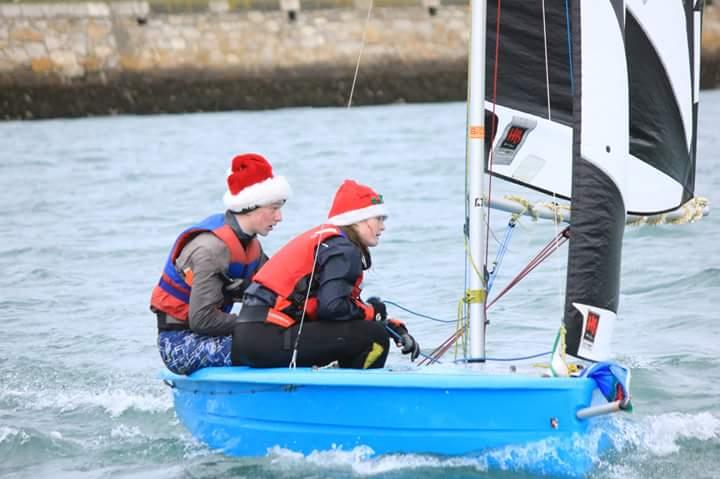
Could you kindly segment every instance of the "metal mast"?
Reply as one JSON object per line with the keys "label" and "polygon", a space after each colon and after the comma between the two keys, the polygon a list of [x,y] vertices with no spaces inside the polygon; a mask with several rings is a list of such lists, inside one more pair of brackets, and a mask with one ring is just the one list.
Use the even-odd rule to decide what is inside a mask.
{"label": "metal mast", "polygon": [[485,167],[484,163],[485,153],[485,124],[484,120],[485,86],[486,0],[471,0],[471,21],[468,70],[467,125],[466,151],[468,192],[468,235],[469,259],[471,266],[469,288],[465,299],[469,302],[470,346],[470,359],[484,360],[486,354],[485,347],[486,306],[487,286],[485,278],[486,236],[486,221],[484,199]]}

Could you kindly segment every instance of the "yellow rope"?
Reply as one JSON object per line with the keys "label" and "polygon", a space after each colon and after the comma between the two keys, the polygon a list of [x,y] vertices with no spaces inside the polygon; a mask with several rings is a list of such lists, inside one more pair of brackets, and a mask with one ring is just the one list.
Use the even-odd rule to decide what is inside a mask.
{"label": "yellow rope", "polygon": [[480,272],[475,263],[473,260],[471,253],[469,249],[468,244],[467,237],[465,237],[464,244],[465,249],[468,259],[469,262],[472,267],[472,268],[481,280],[482,281],[484,282],[484,275],[480,273]]}
{"label": "yellow rope", "polygon": [[534,205],[534,208],[537,208],[538,206],[542,206],[548,209],[553,213],[554,221],[556,224],[560,224],[564,220],[564,216],[561,212],[567,212],[569,216],[570,210],[571,210],[569,206],[560,204],[555,202],[539,202]]}
{"label": "yellow rope", "polygon": [[[464,302],[462,297],[458,302],[458,306],[456,326],[456,331],[460,331],[468,327],[468,319],[465,313],[465,307]],[[456,360],[458,357],[458,342],[457,339],[454,343],[454,354]],[[466,350],[466,335],[462,333],[461,339],[463,348],[461,349]]]}
{"label": "yellow rope", "polygon": [[[458,306],[456,327],[456,331],[465,330],[468,328],[468,315],[466,309],[468,304],[475,303],[484,303],[486,296],[486,290],[482,289],[470,290],[472,289],[467,289],[464,294],[464,295],[458,302]],[[466,334],[462,334],[462,342],[463,350],[466,350],[467,344]],[[458,343],[456,340],[454,347],[455,358],[457,359],[458,355]]]}
{"label": "yellow rope", "polygon": [[[486,292],[485,288],[480,290],[466,290],[463,298],[461,298],[458,304],[457,326],[457,330],[469,328],[467,317],[466,305],[472,303],[483,302],[486,296]],[[464,244],[468,260],[473,270],[484,286],[485,280],[484,274],[481,273],[474,262],[470,251],[468,245],[467,237],[465,237]],[[462,342],[463,350],[466,351],[467,345],[467,339],[465,333],[462,336]],[[458,350],[458,343],[456,340],[454,350],[455,357],[457,360]]]}
{"label": "yellow rope", "polygon": [[641,216],[636,219],[627,223],[627,227],[628,226],[636,227],[634,226],[640,226],[646,223],[647,219],[647,217],[645,216]]}
{"label": "yellow rope", "polygon": [[645,218],[645,223],[648,225],[654,225],[665,224],[667,215],[665,214],[658,214],[660,215],[655,215],[648,217]]}
{"label": "yellow rope", "polygon": [[[629,226],[655,225],[666,224],[682,224],[693,223],[700,220],[704,215],[704,211],[709,204],[708,199],[703,197],[695,197],[681,206],[681,214],[675,218],[669,218],[667,213],[647,216],[640,216],[626,224]],[[572,211],[570,206],[553,202],[539,202],[532,204],[529,200],[517,195],[505,195],[504,198],[520,205],[523,209],[511,215],[512,220],[518,222],[521,216],[529,213],[534,222],[539,219],[539,208],[542,207],[546,208],[552,212],[556,223],[562,222],[566,211],[568,214]],[[474,269],[477,270],[473,264]]]}
{"label": "yellow rope", "polygon": [[528,200],[517,195],[506,195],[504,198],[510,201],[516,202],[522,206],[523,210],[519,212],[512,214],[512,219],[516,220],[526,213],[524,212],[530,212],[534,222],[539,218],[537,213],[530,202]]}
{"label": "yellow rope", "polygon": [[704,216],[704,211],[710,202],[706,198],[702,197],[696,197],[683,204],[680,209],[681,213],[677,218],[670,218],[668,213],[648,216],[640,216],[635,220],[627,224],[630,226],[671,224],[685,224],[697,222]]}
{"label": "yellow rope", "polygon": [[[547,364],[543,363],[536,363],[532,366],[539,368],[550,369],[551,374],[555,377],[576,374],[582,369],[577,363],[567,363],[566,344],[566,329],[564,325],[561,325],[554,342],[551,357],[551,362]],[[559,366],[566,371],[557,371],[553,365],[553,359],[557,359],[562,362],[557,366]]]}
{"label": "yellow rope", "polygon": [[675,219],[667,221],[671,224],[682,224],[695,222],[702,218],[704,209],[710,203],[705,197],[694,197],[682,206],[683,215]]}

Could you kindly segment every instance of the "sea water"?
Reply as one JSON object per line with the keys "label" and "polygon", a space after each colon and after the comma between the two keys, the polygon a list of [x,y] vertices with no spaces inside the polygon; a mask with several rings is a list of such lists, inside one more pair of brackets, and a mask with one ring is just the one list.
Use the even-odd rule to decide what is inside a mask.
{"label": "sea water", "polygon": [[[147,302],[175,235],[192,222],[222,210],[225,173],[234,154],[253,151],[266,155],[295,191],[283,210],[284,220],[262,243],[270,255],[294,235],[324,220],[334,190],[345,177],[371,185],[384,195],[391,214],[365,283],[366,295],[377,295],[436,319],[454,320],[465,277],[463,235],[465,106],[460,103],[440,104],[238,112],[0,123],[0,462],[0,476],[8,478],[343,477],[517,477],[524,464],[552,451],[549,444],[512,448],[466,457],[407,455],[374,456],[367,448],[319,451],[307,456],[277,448],[261,458],[228,458],[207,449],[188,434],[174,414],[170,390],[157,377],[163,366],[155,346],[156,326]],[[614,416],[611,450],[597,459],[592,477],[643,478],[720,477],[720,247],[720,213],[714,212],[696,224],[629,227],[625,234],[620,306],[614,341],[615,359],[632,367],[633,413]],[[508,357],[549,351],[562,314],[565,248],[542,264],[491,309],[487,343],[489,356]],[[697,193],[720,206],[720,90],[701,93]],[[525,218],[516,229],[495,285],[500,289],[555,234],[557,226]],[[454,324],[432,321],[391,307],[391,313],[403,318],[426,351],[453,333]],[[508,214],[491,212],[491,249],[503,236]],[[395,350],[389,363],[402,366],[408,361]],[[501,195],[511,189],[495,181],[492,192]],[[534,201],[545,199],[513,188]]]}

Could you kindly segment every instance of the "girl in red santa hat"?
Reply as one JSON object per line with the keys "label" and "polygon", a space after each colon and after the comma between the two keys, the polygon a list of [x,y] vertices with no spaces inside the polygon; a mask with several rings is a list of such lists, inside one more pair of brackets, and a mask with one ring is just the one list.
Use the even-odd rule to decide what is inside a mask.
{"label": "girl in red santa hat", "polygon": [[169,369],[178,374],[188,374],[205,366],[230,366],[231,334],[238,317],[230,312],[234,302],[241,300],[243,292],[258,269],[267,259],[256,236],[266,236],[282,219],[281,209],[290,193],[290,187],[283,177],[273,175],[272,167],[265,158],[257,154],[242,154],[234,158],[227,176],[227,189],[223,197],[227,212],[211,216],[182,232],[176,240],[166,261],[160,280],[153,290],[151,300],[151,310],[156,313],[158,328],[158,345],[162,359]]}
{"label": "girl in red santa hat", "polygon": [[305,366],[322,366],[337,360],[340,367],[365,369],[383,367],[387,358],[390,333],[405,354],[410,354],[413,361],[421,350],[402,322],[388,318],[385,304],[376,296],[363,301],[360,296],[363,272],[371,266],[370,248],[378,244],[388,213],[382,197],[369,187],[346,179],[336,193],[326,222],[296,237],[276,253],[255,276],[245,292],[243,306],[233,333],[232,364],[256,367]]}

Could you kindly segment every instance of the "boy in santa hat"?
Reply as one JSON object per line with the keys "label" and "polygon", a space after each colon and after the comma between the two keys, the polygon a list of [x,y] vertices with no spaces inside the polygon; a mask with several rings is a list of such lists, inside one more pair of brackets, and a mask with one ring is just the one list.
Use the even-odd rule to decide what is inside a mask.
{"label": "boy in santa hat", "polygon": [[321,366],[337,361],[341,367],[362,369],[383,367],[387,358],[390,335],[413,361],[420,353],[419,346],[402,322],[388,318],[385,304],[376,296],[363,301],[360,296],[363,272],[371,266],[370,248],[378,244],[388,212],[382,196],[369,187],[346,179],[336,193],[326,222],[296,237],[276,253],[255,276],[245,293],[244,302],[233,333],[232,364],[256,367],[307,366]]}
{"label": "boy in santa hat", "polygon": [[234,302],[240,301],[244,291],[254,274],[267,259],[256,236],[266,236],[282,219],[281,209],[290,194],[290,187],[283,177],[273,175],[272,167],[265,158],[257,154],[242,154],[234,158],[227,176],[227,189],[223,198],[227,212],[211,216],[182,232],[173,245],[159,281],[152,292],[151,310],[157,314],[158,344],[161,356],[168,369],[178,374],[189,374],[202,367],[230,365],[231,335],[238,316],[230,312]]}

